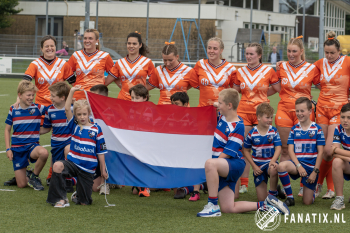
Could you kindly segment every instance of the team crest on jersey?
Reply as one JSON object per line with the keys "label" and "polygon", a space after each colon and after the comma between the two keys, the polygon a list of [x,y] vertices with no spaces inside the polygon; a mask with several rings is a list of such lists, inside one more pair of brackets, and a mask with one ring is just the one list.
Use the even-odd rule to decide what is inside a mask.
{"label": "team crest on jersey", "polygon": [[51,118],[56,118],[56,114],[54,112],[51,116]]}
{"label": "team crest on jersey", "polygon": [[287,78],[283,78],[282,80],[282,84],[285,85],[288,83],[288,79]]}
{"label": "team crest on jersey", "polygon": [[315,131],[309,131],[309,137],[311,138],[315,135]]}
{"label": "team crest on jersey", "polygon": [[162,90],[163,90],[163,86],[164,88],[163,84],[159,84],[159,89]]}
{"label": "team crest on jersey", "polygon": [[55,73],[61,73],[61,70],[60,72],[61,68],[59,67],[57,67],[55,71]]}
{"label": "team crest on jersey", "polygon": [[39,84],[44,84],[45,81],[44,78],[39,78],[38,81]]}
{"label": "team crest on jersey", "polygon": [[227,127],[226,126],[225,133],[229,132],[229,128]]}
{"label": "team crest on jersey", "polygon": [[245,87],[245,83],[242,82],[240,85],[240,89],[244,89]]}
{"label": "team crest on jersey", "polygon": [[22,113],[19,111],[15,111],[15,115],[20,115]]}
{"label": "team crest on jersey", "polygon": [[81,74],[81,71],[79,67],[76,71],[76,74],[79,75]]}
{"label": "team crest on jersey", "polygon": [[204,87],[205,86],[209,85],[209,81],[206,79],[201,79],[201,83]]}
{"label": "team crest on jersey", "polygon": [[90,131],[89,129],[88,134],[90,138],[93,138],[94,137],[96,133],[94,131]]}
{"label": "team crest on jersey", "polygon": [[30,109],[29,112],[30,115],[33,115],[35,111],[35,109]]}
{"label": "team crest on jersey", "polygon": [[268,137],[268,141],[270,144],[273,140],[273,136],[272,135]]}
{"label": "team crest on jersey", "polygon": [[308,77],[307,73],[308,74],[305,70],[300,77],[303,79],[303,78]]}

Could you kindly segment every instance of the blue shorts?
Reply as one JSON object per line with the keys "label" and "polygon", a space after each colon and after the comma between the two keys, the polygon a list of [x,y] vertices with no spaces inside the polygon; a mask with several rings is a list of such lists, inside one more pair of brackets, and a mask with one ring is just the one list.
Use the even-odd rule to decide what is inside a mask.
{"label": "blue shorts", "polygon": [[29,160],[31,163],[35,163],[36,161],[36,160],[31,158],[30,155],[33,150],[38,146],[40,146],[40,145],[36,143],[31,143],[33,144],[25,145],[27,146],[17,147],[11,148],[11,149],[13,153],[13,161],[12,159],[14,171],[19,170],[25,168],[29,165]]}
{"label": "blue shorts", "polygon": [[[306,182],[309,177],[309,176],[313,171],[313,169],[307,166],[302,163],[300,163],[307,173],[307,175],[306,177],[302,177],[301,181],[303,185],[312,190],[316,190],[316,187],[318,179],[318,173],[317,175],[314,183],[311,184]],[[296,175],[289,174],[292,179],[295,180],[301,177],[299,174],[298,170]],[[295,165],[293,161],[289,160],[290,161]]]}
{"label": "blue shorts", "polygon": [[[253,172],[253,175],[254,179],[255,187],[259,186],[264,180],[267,185],[269,177],[268,171],[270,163],[266,163],[268,164],[264,165],[262,169],[260,169],[264,172],[258,176],[255,176]],[[276,163],[278,164],[277,160]],[[258,163],[257,165],[259,166]]]}
{"label": "blue shorts", "polygon": [[219,176],[219,187],[218,191],[222,190],[224,187],[229,186],[235,193],[235,189],[236,183],[243,173],[246,165],[244,159],[232,158],[227,159],[226,157],[229,167],[229,172],[227,177],[226,178]]}
{"label": "blue shorts", "polygon": [[65,160],[64,150],[67,145],[70,145],[70,143],[67,144],[63,146],[56,147],[52,147],[51,152],[52,159],[52,163],[53,165],[56,161]]}

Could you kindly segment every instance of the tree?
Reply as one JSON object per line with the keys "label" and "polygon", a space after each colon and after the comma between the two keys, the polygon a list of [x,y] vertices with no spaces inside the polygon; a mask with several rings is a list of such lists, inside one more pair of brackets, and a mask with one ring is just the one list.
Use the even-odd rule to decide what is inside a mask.
{"label": "tree", "polygon": [[24,9],[15,9],[15,7],[19,4],[18,1],[19,0],[0,0],[0,29],[3,28],[10,27],[13,21],[13,19],[9,16],[16,14],[17,14],[23,10]]}

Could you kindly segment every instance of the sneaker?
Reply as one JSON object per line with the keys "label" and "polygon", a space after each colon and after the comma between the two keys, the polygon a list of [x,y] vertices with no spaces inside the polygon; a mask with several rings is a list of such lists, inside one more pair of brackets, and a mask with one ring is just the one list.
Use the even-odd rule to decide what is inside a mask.
{"label": "sneaker", "polygon": [[189,201],[195,201],[200,200],[200,195],[198,191],[193,191],[195,192],[191,193],[191,198],[190,196]]}
{"label": "sneaker", "polygon": [[221,216],[221,213],[219,205],[214,205],[213,203],[209,202],[208,203],[208,204],[204,206],[204,208],[201,212],[197,213],[197,217],[217,217]]}
{"label": "sneaker", "polygon": [[37,177],[39,176],[35,176],[34,173],[32,173],[27,184],[35,190],[42,191],[44,190],[44,188],[42,184],[40,179]]}
{"label": "sneaker", "polygon": [[300,187],[300,189],[298,195],[300,197],[304,196],[303,195],[303,187]]}
{"label": "sneaker", "polygon": [[108,184],[110,189],[121,189],[123,186],[122,185],[110,184],[106,183]]}
{"label": "sneaker", "polygon": [[76,204],[78,204],[77,194],[76,190],[71,196],[72,203],[73,202]]}
{"label": "sneaker", "polygon": [[326,194],[321,198],[324,199],[329,199],[334,198],[335,195],[334,190],[333,192],[330,188],[329,190],[327,190]]}
{"label": "sneaker", "polygon": [[108,184],[102,183],[98,188],[99,190],[100,188],[100,190],[99,194],[102,195],[107,194],[105,195],[109,195],[110,193],[110,189]]}
{"label": "sneaker", "polygon": [[16,186],[17,184],[16,179],[14,176],[13,178],[5,182],[4,181],[4,186]]}
{"label": "sneaker", "polygon": [[48,187],[50,184],[51,178],[47,178],[49,179],[46,179],[46,183]]}
{"label": "sneaker", "polygon": [[71,206],[70,205],[68,199],[65,199],[64,202],[57,202],[54,207],[57,208],[63,208]]}
{"label": "sneaker", "polygon": [[139,192],[139,197],[149,197],[150,195],[150,189],[148,188],[141,188]]}
{"label": "sneaker", "polygon": [[174,195],[174,199],[182,199],[186,197],[186,190],[185,192],[184,188],[177,188],[176,194]]}
{"label": "sneaker", "polygon": [[288,206],[295,206],[295,199],[293,198],[287,197],[287,198],[284,203]]}
{"label": "sneaker", "polygon": [[[276,198],[276,197],[272,195],[268,195],[265,201],[268,205],[269,206],[275,207],[280,213],[285,214],[289,214],[290,212],[288,206],[284,203]],[[288,198],[287,199],[288,201]]]}
{"label": "sneaker", "polygon": [[278,192],[277,196],[282,199],[286,199],[287,195],[285,194],[284,190],[282,190],[280,185],[277,185],[277,192]]}
{"label": "sneaker", "polygon": [[320,184],[317,184],[316,187],[315,198],[317,198],[320,194],[322,191],[322,186],[324,185]]}
{"label": "sneaker", "polygon": [[247,187],[244,185],[243,184],[240,188],[239,193],[243,194],[241,193],[247,193],[248,191]]}
{"label": "sneaker", "polygon": [[345,198],[340,197],[336,197],[331,206],[330,209],[335,210],[341,210],[345,208],[344,199]]}
{"label": "sneaker", "polygon": [[72,180],[70,180],[66,179],[66,185],[65,189],[66,187],[66,192],[69,193],[73,193],[74,192],[74,188],[73,185]]}

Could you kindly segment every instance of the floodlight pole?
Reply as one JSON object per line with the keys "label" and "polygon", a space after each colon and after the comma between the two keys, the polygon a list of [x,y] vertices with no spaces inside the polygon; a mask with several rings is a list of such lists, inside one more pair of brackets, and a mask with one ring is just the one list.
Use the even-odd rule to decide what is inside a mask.
{"label": "floodlight pole", "polygon": [[46,22],[45,20],[46,27],[46,31],[45,33],[47,36],[48,32],[48,0],[46,0]]}
{"label": "floodlight pole", "polygon": [[251,0],[250,16],[250,33],[249,42],[252,43],[252,17],[253,11],[252,13],[253,9],[253,0]]}
{"label": "floodlight pole", "polygon": [[269,27],[268,34],[268,38],[269,36],[268,41],[268,46],[270,46],[270,36],[271,32],[270,34],[271,30],[271,16],[269,13],[268,18],[268,29]]}
{"label": "floodlight pole", "polygon": [[90,0],[85,0],[85,18],[84,31],[88,29],[89,29],[90,13]]}
{"label": "floodlight pole", "polygon": [[324,56],[324,49],[323,45],[325,37],[324,34],[324,14],[325,4],[324,6],[325,1],[324,0],[320,0],[320,14],[319,31],[319,59],[323,58]]}
{"label": "floodlight pole", "polygon": [[198,5],[198,27],[197,32],[198,30],[197,47],[197,62],[199,59],[199,46],[200,40],[199,42],[200,38],[200,16],[201,4],[201,0],[199,0]]}
{"label": "floodlight pole", "polygon": [[302,39],[305,44],[305,0],[303,0],[303,19],[302,32],[303,38]]}
{"label": "floodlight pole", "polygon": [[99,0],[96,0],[96,27],[95,25],[96,29],[97,31],[98,29],[98,14]]}
{"label": "floodlight pole", "polygon": [[146,44],[148,47],[148,40],[149,26],[149,0],[147,0],[147,21],[146,25],[147,23],[146,28]]}

